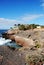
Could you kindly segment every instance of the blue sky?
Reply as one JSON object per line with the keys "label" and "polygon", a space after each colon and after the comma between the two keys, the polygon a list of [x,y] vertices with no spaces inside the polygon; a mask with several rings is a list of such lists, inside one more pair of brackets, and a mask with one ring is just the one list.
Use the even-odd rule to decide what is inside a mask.
{"label": "blue sky", "polygon": [[44,0],[0,0],[0,29],[8,29],[13,26],[13,25],[18,23],[25,24],[30,24],[34,23],[37,24],[44,25]]}

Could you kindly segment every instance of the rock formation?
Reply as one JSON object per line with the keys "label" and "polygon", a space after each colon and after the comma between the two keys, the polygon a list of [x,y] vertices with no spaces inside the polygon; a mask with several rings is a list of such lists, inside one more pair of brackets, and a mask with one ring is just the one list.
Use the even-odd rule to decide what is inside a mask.
{"label": "rock formation", "polygon": [[44,63],[44,49],[38,50],[31,50],[28,48],[22,48],[14,50],[6,46],[0,46],[0,65],[28,65],[26,64],[31,65],[43,65]]}

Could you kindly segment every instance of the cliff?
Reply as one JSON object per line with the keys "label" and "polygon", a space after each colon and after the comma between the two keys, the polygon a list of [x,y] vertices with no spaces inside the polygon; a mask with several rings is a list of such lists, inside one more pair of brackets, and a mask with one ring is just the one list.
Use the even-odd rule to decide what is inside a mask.
{"label": "cliff", "polygon": [[15,30],[11,30],[4,34],[3,33],[3,37],[11,39],[11,40],[16,42],[17,44],[25,47],[28,46],[28,47],[32,46],[36,46],[36,43],[38,45],[42,45],[40,46],[44,47],[44,29],[39,29],[41,30],[37,29],[33,29],[35,30],[27,30],[25,31],[17,30],[17,32],[16,34]]}
{"label": "cliff", "polygon": [[0,65],[43,65],[44,63],[44,48],[36,50],[31,50],[28,48],[24,48],[16,49],[14,50],[6,46],[0,46]]}

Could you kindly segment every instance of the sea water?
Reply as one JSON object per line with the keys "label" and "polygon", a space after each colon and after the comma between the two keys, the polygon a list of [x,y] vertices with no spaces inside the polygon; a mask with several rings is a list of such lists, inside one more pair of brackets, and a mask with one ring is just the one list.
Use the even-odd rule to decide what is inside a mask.
{"label": "sea water", "polygon": [[11,48],[11,46],[16,48],[20,48],[22,46],[17,45],[16,42],[11,41],[13,40],[2,38],[2,33],[4,33],[8,30],[0,30],[0,46],[10,46]]}

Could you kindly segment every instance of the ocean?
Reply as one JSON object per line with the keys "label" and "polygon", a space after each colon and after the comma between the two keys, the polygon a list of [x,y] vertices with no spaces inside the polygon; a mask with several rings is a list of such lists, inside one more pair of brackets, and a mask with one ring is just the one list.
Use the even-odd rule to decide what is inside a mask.
{"label": "ocean", "polygon": [[8,29],[0,29],[0,34],[7,32]]}
{"label": "ocean", "polygon": [[0,30],[0,46],[8,46],[16,48],[20,48],[22,46],[17,45],[16,42],[11,41],[13,40],[2,38],[2,34],[8,31],[6,30]]}

